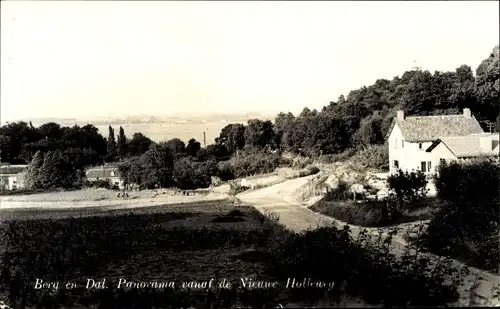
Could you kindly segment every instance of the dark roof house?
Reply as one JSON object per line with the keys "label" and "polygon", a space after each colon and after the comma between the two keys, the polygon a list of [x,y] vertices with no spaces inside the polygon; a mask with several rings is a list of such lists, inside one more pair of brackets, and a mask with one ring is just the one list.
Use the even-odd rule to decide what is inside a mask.
{"label": "dark roof house", "polygon": [[404,112],[399,110],[388,133],[388,136],[396,124],[400,129],[406,141],[411,142],[431,142],[443,137],[458,136],[463,136],[473,134],[484,133],[484,132],[479,123],[471,113],[470,109],[465,108],[462,115],[449,115],[427,116],[413,116],[405,117]]}

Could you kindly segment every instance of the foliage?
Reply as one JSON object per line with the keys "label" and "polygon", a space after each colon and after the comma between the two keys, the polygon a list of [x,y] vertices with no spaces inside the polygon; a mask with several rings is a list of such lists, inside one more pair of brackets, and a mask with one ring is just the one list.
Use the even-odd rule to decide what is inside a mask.
{"label": "foliage", "polygon": [[230,185],[230,189],[229,194],[233,196],[237,195],[237,194],[241,193],[250,189],[250,187],[246,186],[243,185],[237,182],[230,182],[229,185]]}
{"label": "foliage", "polygon": [[[404,253],[402,259],[398,259],[391,251],[392,234],[375,239],[365,230],[360,232],[356,240],[352,238],[347,227],[341,230],[331,227],[323,227],[293,235],[278,246],[270,248],[274,254],[270,268],[270,272],[275,276],[283,280],[292,277],[335,282],[335,288],[327,293],[333,298],[338,298],[342,292],[355,296],[359,296],[370,304],[382,304],[386,307],[401,306],[413,306],[444,305],[456,299],[458,295],[456,289],[459,277],[457,272],[450,267],[449,261],[434,263],[424,256],[410,253],[408,248]],[[312,299],[320,297],[325,291],[310,288],[294,294],[295,296]],[[443,283],[451,279],[454,285],[447,285]]]}
{"label": "foliage", "polygon": [[174,156],[169,148],[160,146],[155,146],[139,157],[132,157],[119,164],[119,168],[120,174],[125,184],[135,184],[142,188],[146,188],[150,189],[155,188],[164,188],[171,187],[174,183],[173,177],[174,167]]}
{"label": "foliage", "polygon": [[206,188],[210,186],[211,182],[211,177],[215,172],[216,166],[216,162],[199,162],[195,161],[192,157],[186,157],[178,160],[174,163],[174,167],[173,178],[175,182],[176,187],[186,190],[189,189]]}
{"label": "foliage", "polygon": [[436,211],[422,240],[420,242],[434,252],[450,255],[465,260],[470,264],[485,269],[497,271],[500,263],[499,254],[500,217],[498,188],[500,167],[497,163],[486,160],[480,160],[467,163],[455,163],[441,165],[435,178],[437,193],[438,197],[443,201],[443,205]]}
{"label": "foliage", "polygon": [[117,153],[117,147],[115,138],[115,134],[114,130],[110,124],[109,128],[109,132],[107,142],[107,154],[106,161],[108,162],[112,162],[116,159]]}
{"label": "foliage", "polygon": [[405,214],[401,213],[397,208],[392,205],[390,200],[378,201],[368,201],[365,203],[357,203],[353,201],[344,200],[343,201],[337,200],[333,202],[322,201],[310,207],[310,209],[349,224],[365,227],[381,227],[390,226],[403,223],[430,219],[430,211],[420,211],[416,214],[409,213]]}
{"label": "foliage", "polygon": [[111,182],[110,180],[104,179],[98,179],[100,180],[91,181],[87,181],[85,182],[85,186],[91,188],[101,188],[117,190],[119,187]]}
{"label": "foliage", "polygon": [[404,172],[398,169],[398,172],[394,174],[389,175],[387,179],[387,183],[389,188],[396,196],[400,202],[412,203],[422,199],[426,196],[427,192],[427,185],[428,183],[426,175],[420,171]]}
{"label": "foliage", "polygon": [[123,127],[121,126],[120,125],[117,141],[117,154],[119,158],[122,158],[126,156],[128,152],[127,138],[126,138]]}
{"label": "foliage", "polygon": [[243,149],[245,145],[245,136],[246,126],[242,124],[229,124],[222,129],[220,135],[216,140],[216,143],[222,145],[227,149],[230,154],[232,154],[239,150]]}
{"label": "foliage", "polygon": [[[135,289],[115,289],[119,278],[141,281],[160,276],[159,281],[170,281],[182,279],[172,270],[171,263],[178,269],[183,268],[191,273],[181,275],[188,280],[200,280],[201,268],[207,267],[210,272],[204,272],[209,276],[217,276],[218,270],[227,266],[227,260],[232,261],[229,255],[253,247],[265,247],[276,238],[277,232],[286,233],[252,208],[242,206],[237,209],[244,214],[246,228],[240,229],[231,224],[220,224],[210,223],[217,213],[200,214],[195,212],[171,212],[140,215],[98,216],[79,218],[3,222],[0,228],[0,297],[14,308],[53,308],[54,304],[68,308],[89,308],[100,306],[108,308],[185,308],[199,304],[218,302],[206,291],[169,289],[159,290]],[[61,287],[55,292],[33,289],[33,285],[25,282],[35,283],[36,278],[65,282],[77,282],[79,286],[73,290]],[[233,307],[238,298],[253,295],[247,291],[239,291],[237,296],[227,291],[218,294],[226,304],[222,308]],[[108,285],[113,288],[106,290],[84,289],[87,278],[107,278]],[[239,263],[234,271],[243,276],[255,274],[256,263]],[[186,263],[186,256],[191,260],[209,259],[199,267],[195,264]],[[185,219],[196,219],[197,224],[181,225],[174,223],[185,222]],[[208,203],[202,207],[211,209],[219,205]],[[241,267],[246,265],[247,271],[246,275]],[[253,301],[247,300],[246,306],[252,305]],[[116,273],[116,268],[122,269]]]}
{"label": "foliage", "polygon": [[274,126],[272,122],[268,120],[264,121],[257,119],[249,120],[244,132],[244,137],[245,145],[249,145],[258,149],[263,149],[269,147],[273,149],[276,148],[275,141],[275,137]]}
{"label": "foliage", "polygon": [[320,163],[325,163],[330,164],[332,163],[345,161],[351,157],[355,152],[355,149],[353,149],[349,148],[340,153],[336,154],[329,154],[321,156],[319,160]]}
{"label": "foliage", "polygon": [[270,153],[266,151],[262,150],[263,151],[254,151],[246,152],[242,151],[239,156],[234,156],[229,160],[233,174],[237,178],[245,177],[257,174],[268,173],[273,171],[283,163],[281,157],[276,153]]}
{"label": "foliage", "polygon": [[42,155],[40,151],[36,153],[28,169],[26,177],[27,184],[27,188],[32,190],[41,189],[70,188],[74,188],[78,186],[78,172],[68,157],[64,155],[58,150],[54,151],[49,151]]}
{"label": "foliage", "polygon": [[384,171],[389,171],[388,161],[389,163],[389,151],[387,145],[369,145],[369,146],[357,152],[352,158],[353,164],[361,168],[365,169],[369,168]]}

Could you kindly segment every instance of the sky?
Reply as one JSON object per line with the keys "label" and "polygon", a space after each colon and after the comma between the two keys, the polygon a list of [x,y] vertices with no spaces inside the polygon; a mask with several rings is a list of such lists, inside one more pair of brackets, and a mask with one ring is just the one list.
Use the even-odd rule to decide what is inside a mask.
{"label": "sky", "polygon": [[216,1],[205,2],[143,1],[1,1],[1,66],[0,121],[49,117],[65,118],[114,117],[142,114],[167,115],[284,111],[298,112],[306,106],[317,109],[361,86],[373,84],[379,78],[392,79],[417,65],[424,70],[450,71],[466,63],[474,70],[499,42],[498,1],[380,2],[340,2],[248,1],[244,2]]}

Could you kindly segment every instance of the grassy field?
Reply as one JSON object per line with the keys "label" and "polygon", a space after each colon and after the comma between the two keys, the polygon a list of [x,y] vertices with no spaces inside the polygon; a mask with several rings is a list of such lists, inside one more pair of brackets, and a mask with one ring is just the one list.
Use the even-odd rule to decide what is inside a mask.
{"label": "grassy field", "polygon": [[[200,302],[216,302],[205,289],[181,290],[116,289],[120,278],[129,282],[150,281],[203,282],[215,277],[219,280],[238,281],[244,276],[266,280],[265,264],[254,261],[245,261],[241,256],[256,248],[264,248],[272,241],[287,233],[251,207],[240,206],[234,215],[227,215],[236,209],[227,202],[213,202],[202,204],[185,205],[147,214],[125,214],[74,219],[23,221],[6,222],[0,226],[0,253],[2,269],[0,287],[0,299],[8,299],[10,303],[25,308],[52,308],[51,303],[66,304],[66,308],[109,308],[102,301],[112,302],[116,308],[152,308],[151,305],[178,308]],[[96,280],[107,279],[109,289],[101,290],[84,289],[88,278]],[[60,282],[59,290],[54,291],[50,288],[37,290],[33,288],[37,278],[49,282]],[[63,288],[66,282],[74,282],[77,286],[71,290]]]}
{"label": "grassy field", "polygon": [[[141,133],[148,137],[154,141],[157,142],[174,138],[182,139],[186,144],[189,139],[194,138],[203,144],[203,132],[206,132],[206,139],[207,145],[214,143],[215,138],[219,136],[222,128],[226,126],[230,122],[216,121],[215,122],[197,123],[188,123],[184,124],[180,123],[144,123],[120,124],[112,125],[117,132],[120,125],[124,128],[125,133],[130,139],[134,133]],[[107,137],[108,133],[108,125],[96,125],[102,135]]]}

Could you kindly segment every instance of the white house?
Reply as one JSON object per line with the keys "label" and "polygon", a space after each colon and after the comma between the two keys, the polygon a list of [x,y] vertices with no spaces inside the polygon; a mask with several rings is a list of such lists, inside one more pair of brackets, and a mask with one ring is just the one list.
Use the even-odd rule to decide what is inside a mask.
{"label": "white house", "polygon": [[487,157],[498,159],[499,155],[499,143],[500,135],[497,133],[481,133],[477,134],[473,134],[465,136],[444,137],[436,141],[426,150],[434,159],[435,166],[441,162],[444,162],[456,160],[467,160],[472,158]]}
{"label": "white house", "polygon": [[0,166],[0,190],[12,190],[21,189],[25,187],[25,176],[27,171],[28,165],[13,165],[8,164]]}
{"label": "white house", "polygon": [[[475,149],[475,152],[469,152],[475,156],[482,153],[479,149],[480,143],[476,143],[484,133],[477,120],[471,113],[470,109],[464,108],[463,114],[457,115],[421,116],[415,116],[405,117],[404,111],[398,111],[388,135],[390,174],[400,170],[409,172],[419,170],[425,173],[434,173],[441,159],[455,159],[456,153],[445,155],[442,149],[447,144],[459,145],[464,149]],[[473,136],[475,137],[464,138],[467,136]]]}
{"label": "white house", "polygon": [[111,181],[112,184],[117,185],[120,189],[124,189],[124,182],[121,178],[117,167],[110,167],[103,166],[99,167],[94,167],[87,169],[86,173],[86,177],[88,181],[107,180]]}

